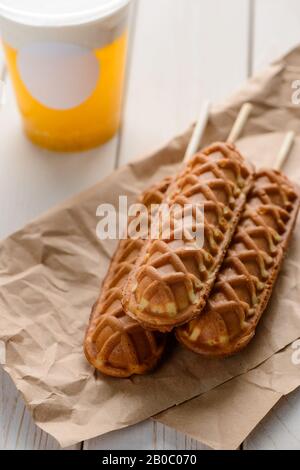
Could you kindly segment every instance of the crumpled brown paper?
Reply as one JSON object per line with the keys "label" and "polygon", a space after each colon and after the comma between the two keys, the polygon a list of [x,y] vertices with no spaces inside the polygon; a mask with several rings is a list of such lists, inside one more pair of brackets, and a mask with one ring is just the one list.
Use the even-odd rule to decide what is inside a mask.
{"label": "crumpled brown paper", "polygon": [[[38,425],[53,436],[64,446],[133,424],[202,394],[199,398],[181,406],[192,406],[197,419],[201,421],[201,428],[189,428],[192,412],[187,416],[186,427],[179,407],[169,411],[162,419],[166,422],[180,423],[180,429],[204,441],[207,429],[209,445],[219,448],[229,446],[234,447],[274,404],[274,400],[268,400],[268,406],[257,403],[256,414],[247,417],[248,425],[229,443],[225,432],[219,424],[220,403],[216,402],[216,406],[209,415],[202,413],[197,401],[222,395],[222,387],[228,387],[237,380],[253,381],[251,371],[259,373],[259,366],[276,358],[278,353],[300,336],[300,222],[296,228],[290,250],[271,303],[258,329],[256,338],[243,353],[229,359],[209,360],[200,357],[175,344],[171,347],[161,367],[150,375],[124,380],[108,378],[94,372],[85,359],[82,350],[83,337],[91,308],[99,293],[99,283],[103,279],[116,243],[99,241],[96,236],[96,207],[103,202],[117,205],[119,195],[130,195],[133,199],[141,189],[175,171],[182,158],[192,130],[150,157],[123,168],[89,190],[68,201],[39,218],[5,240],[0,245],[0,340],[5,341],[6,357],[5,368],[22,394]],[[300,109],[291,102],[291,82],[300,77],[300,68],[295,66],[300,58],[300,47],[245,85],[243,89],[226,103],[214,109],[202,144],[226,138],[241,105],[245,100],[254,102],[255,110],[239,143],[240,150],[258,166],[271,165],[284,136],[284,131],[293,129],[300,134]],[[297,140],[294,150],[285,168],[288,175],[300,183],[300,139]],[[230,394],[226,396],[227,410],[222,408],[233,429],[239,429],[240,413],[234,414],[236,396],[232,394],[232,414],[227,413]],[[293,365],[295,371],[292,377],[285,375],[283,381],[287,390],[300,385],[300,367]],[[269,371],[271,383],[278,372]]]}
{"label": "crumpled brown paper", "polygon": [[[223,384],[211,391],[203,394],[196,398],[162,413],[155,418],[159,421],[184,433],[214,449],[223,450],[236,450],[248,436],[257,425],[282,397],[291,393],[299,386],[300,350],[295,350],[291,345],[275,354],[260,366]],[[291,359],[295,356],[298,369]]]}

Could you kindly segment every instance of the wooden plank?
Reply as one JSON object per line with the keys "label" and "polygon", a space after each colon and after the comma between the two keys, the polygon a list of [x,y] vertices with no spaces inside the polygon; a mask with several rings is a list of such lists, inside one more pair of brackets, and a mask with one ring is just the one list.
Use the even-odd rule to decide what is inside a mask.
{"label": "wooden plank", "polygon": [[[298,0],[256,0],[254,11],[255,22],[254,26],[255,36],[254,34],[253,61],[254,71],[260,69],[299,43],[300,19],[300,4]],[[296,391],[292,396],[284,398],[257,428],[251,435],[244,444],[244,449],[300,449],[300,391]]]}
{"label": "wooden plank", "polygon": [[[247,76],[248,66],[249,0],[206,1],[190,0],[139,0],[127,95],[124,112],[124,121],[119,154],[119,164],[122,165],[135,158],[144,155],[163,144],[174,135],[183,131],[198,117],[202,101],[207,97],[218,102],[235,89]],[[204,449],[204,446],[180,433],[161,424],[149,421],[139,425],[88,441],[84,443],[84,449],[131,449]]]}
{"label": "wooden plank", "polygon": [[146,154],[167,141],[175,135],[185,130],[198,116],[203,99],[208,98],[216,102],[222,100],[246,79],[248,68],[248,34],[249,0],[228,0],[224,2],[217,0],[204,1],[186,0],[139,0],[138,15],[127,99],[124,118],[124,126],[119,159],[121,165],[128,161]]}
{"label": "wooden plank", "polygon": [[254,29],[253,60],[253,64],[254,72],[264,67],[269,63],[285,53],[293,47],[299,44],[300,18],[300,4],[298,0],[256,0],[254,7],[254,16],[255,20]]}

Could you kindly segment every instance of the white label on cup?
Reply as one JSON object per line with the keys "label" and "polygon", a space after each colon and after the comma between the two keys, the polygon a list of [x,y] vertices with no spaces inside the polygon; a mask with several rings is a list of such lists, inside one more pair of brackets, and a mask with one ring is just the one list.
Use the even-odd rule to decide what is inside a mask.
{"label": "white label on cup", "polygon": [[18,52],[17,62],[19,71],[21,78],[29,92],[35,99],[47,107],[52,109],[61,110],[71,109],[78,106],[83,103],[91,96],[94,91],[98,81],[100,73],[100,68],[99,63],[93,51],[87,48],[72,44],[58,43],[32,43],[21,48]]}

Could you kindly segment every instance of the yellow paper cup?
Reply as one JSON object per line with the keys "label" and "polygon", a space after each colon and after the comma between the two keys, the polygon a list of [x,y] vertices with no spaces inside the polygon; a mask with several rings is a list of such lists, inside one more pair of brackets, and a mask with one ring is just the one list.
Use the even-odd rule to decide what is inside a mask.
{"label": "yellow paper cup", "polygon": [[0,28],[9,71],[11,76],[27,136],[35,143],[46,148],[59,151],[74,151],[88,149],[102,144],[114,136],[120,126],[122,95],[126,61],[128,18],[130,0],[53,0],[46,2],[39,0],[0,0]]}

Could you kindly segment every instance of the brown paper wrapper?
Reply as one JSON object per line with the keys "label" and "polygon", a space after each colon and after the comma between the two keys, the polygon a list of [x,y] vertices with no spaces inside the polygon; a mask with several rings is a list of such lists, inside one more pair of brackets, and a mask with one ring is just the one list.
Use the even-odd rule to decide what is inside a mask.
{"label": "brown paper wrapper", "polygon": [[300,365],[296,366],[292,360],[295,351],[291,345],[282,351],[275,354],[260,366],[217,387],[209,392],[205,393],[194,399],[160,414],[155,419],[182,432],[214,449],[221,450],[237,450],[243,442],[257,425],[278,402],[284,396],[289,394],[299,387],[299,371]]}
{"label": "brown paper wrapper", "polygon": [[[111,379],[94,372],[83,356],[82,343],[91,308],[99,293],[99,285],[105,274],[117,242],[98,240],[96,234],[96,208],[102,203],[118,204],[118,195],[129,195],[133,201],[140,190],[176,171],[182,158],[191,134],[191,129],[152,156],[121,169],[89,190],[68,201],[39,218],[5,240],[0,245],[0,340],[5,343],[6,361],[4,367],[22,394],[37,424],[57,439],[64,447],[95,436],[131,425],[199,396],[199,398],[167,412],[160,418],[216,448],[235,447],[274,404],[274,397],[264,395],[265,401],[257,402],[255,413],[242,416],[248,422],[241,425],[241,414],[234,409],[252,397],[248,379],[259,373],[263,363],[268,364],[280,358],[277,353],[300,337],[300,227],[298,223],[285,264],[268,310],[259,326],[256,338],[243,353],[229,359],[217,360],[204,359],[175,344],[171,345],[161,367],[151,374],[126,380]],[[286,130],[299,130],[300,108],[292,104],[292,81],[298,78],[298,69],[293,66],[300,61],[300,47],[247,83],[242,90],[221,106],[214,109],[202,144],[225,139],[241,105],[247,100],[255,104],[255,111],[238,146],[245,155],[260,167],[272,165]],[[268,369],[271,383],[281,373],[285,391],[300,385],[300,367],[293,366],[292,378],[285,373],[286,365],[280,362]],[[300,182],[300,138],[284,170],[294,180]],[[220,411],[236,432],[229,442],[226,430],[219,426]],[[211,403],[210,413],[205,412],[205,399]],[[201,426],[195,425],[195,417]]]}

